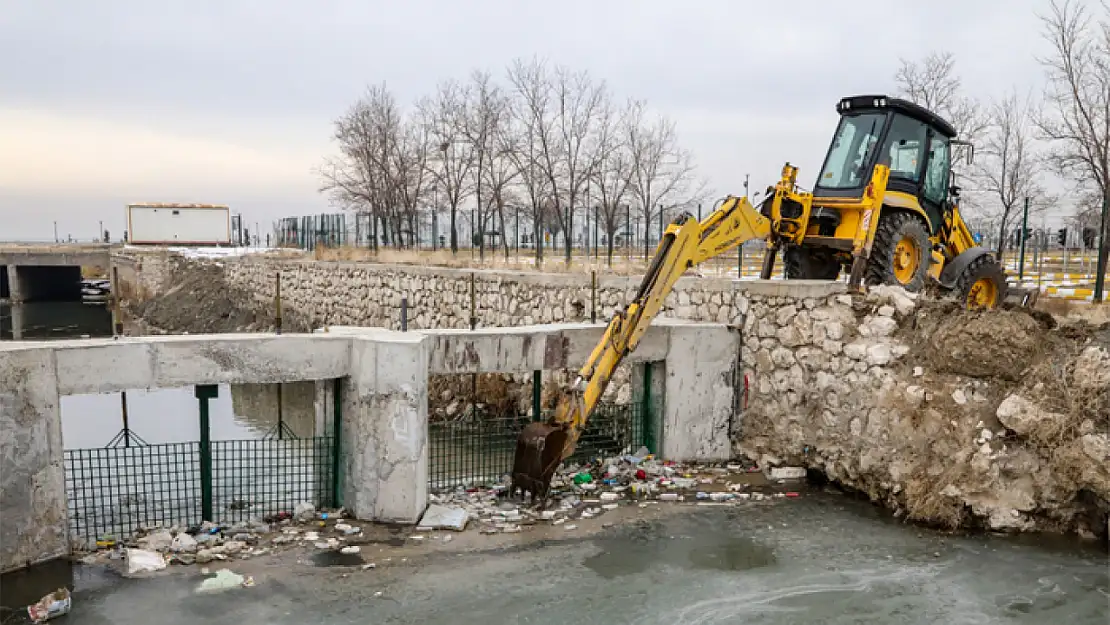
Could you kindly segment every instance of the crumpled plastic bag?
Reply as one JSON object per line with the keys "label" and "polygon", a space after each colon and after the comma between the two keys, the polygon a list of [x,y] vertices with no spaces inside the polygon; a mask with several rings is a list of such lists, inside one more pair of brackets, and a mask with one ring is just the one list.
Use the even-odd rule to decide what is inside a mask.
{"label": "crumpled plastic bag", "polygon": [[45,596],[38,602],[27,607],[28,614],[32,623],[42,623],[48,620],[68,613],[72,606],[72,602],[69,590],[63,587]]}

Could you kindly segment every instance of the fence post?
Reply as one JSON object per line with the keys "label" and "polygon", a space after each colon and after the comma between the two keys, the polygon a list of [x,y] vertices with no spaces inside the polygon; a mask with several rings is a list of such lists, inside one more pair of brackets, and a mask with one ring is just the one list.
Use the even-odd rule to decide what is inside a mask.
{"label": "fence post", "polygon": [[335,378],[333,384],[333,412],[332,443],[332,503],[337,508],[342,506],[340,469],[341,457],[341,423],[342,419],[341,412],[341,378]]}
{"label": "fence post", "polygon": [[214,385],[195,385],[195,395],[198,400],[200,421],[200,477],[201,483],[202,521],[213,521],[212,455],[211,450],[209,410],[209,400],[218,397],[218,387]]}
{"label": "fence post", "polygon": [[471,272],[469,279],[470,312],[470,320],[469,318],[470,329],[475,330],[477,322],[476,311],[476,293],[475,274]]}
{"label": "fence post", "polygon": [[281,290],[281,273],[279,269],[275,276],[275,322],[276,334],[281,334],[282,328],[282,313]]}
{"label": "fence post", "polygon": [[542,383],[542,370],[533,370],[533,395],[532,399],[533,417],[533,421],[537,421],[541,420],[541,405]]}
{"label": "fence post", "polygon": [[596,270],[591,270],[591,323],[596,323],[597,319],[597,274]]}
{"label": "fence post", "polygon": [[112,315],[113,321],[113,336],[118,337],[123,335],[123,328],[121,308],[121,300],[120,285],[118,271],[118,266],[112,265],[110,279]]}

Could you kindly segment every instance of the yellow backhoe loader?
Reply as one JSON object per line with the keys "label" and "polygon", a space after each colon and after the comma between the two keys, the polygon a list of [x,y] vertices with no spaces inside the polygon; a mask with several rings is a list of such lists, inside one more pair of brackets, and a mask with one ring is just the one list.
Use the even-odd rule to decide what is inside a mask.
{"label": "yellow backhoe loader", "polygon": [[929,288],[961,300],[970,308],[994,308],[1010,295],[1031,306],[1037,293],[1008,287],[1004,271],[989,250],[977,245],[958,208],[959,191],[950,165],[954,146],[964,145],[970,164],[974,147],[956,138],[957,131],[938,115],[912,102],[880,95],[844,97],[837,105],[840,120],[812,193],[797,187],[797,168],[787,163],[777,184],[769,188],[758,209],[745,197],[729,196],[701,222],[683,213],[667,228],[634,299],[614,314],[602,338],[562,397],[551,420],[528,424],[518,439],[511,476],[513,493],[520,489],[543,501],[556,467],[573,453],[587,419],[622,359],[635,349],[674,286],[686,270],[752,239],[763,239],[767,243],[760,278],[769,279],[781,250],[786,279],[836,280],[846,270],[850,289],[859,290],[866,285],[895,284],[914,292]]}

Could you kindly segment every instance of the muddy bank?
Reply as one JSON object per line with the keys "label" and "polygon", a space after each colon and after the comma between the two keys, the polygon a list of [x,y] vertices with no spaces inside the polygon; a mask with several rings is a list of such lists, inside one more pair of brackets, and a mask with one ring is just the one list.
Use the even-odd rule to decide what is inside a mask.
{"label": "muddy bank", "polygon": [[802,464],[916,522],[944,527],[1070,533],[1090,539],[1106,539],[1110,490],[1110,325],[1060,324],[1046,315],[1011,309],[970,313],[951,303],[880,290],[863,300],[835,302],[816,315],[846,331],[834,348],[786,359],[783,352],[755,345],[753,374],[756,388],[736,449],[766,464]]}
{"label": "muddy bank", "polygon": [[[222,333],[274,331],[276,325],[274,309],[262,310],[255,302],[254,295],[228,283],[223,263],[211,261],[186,261],[175,258],[165,270],[169,274],[164,281],[168,288],[158,292],[137,294],[124,301],[124,312],[129,326],[144,334]],[[309,326],[296,311],[283,311],[282,326],[285,331],[300,332],[309,331]]]}

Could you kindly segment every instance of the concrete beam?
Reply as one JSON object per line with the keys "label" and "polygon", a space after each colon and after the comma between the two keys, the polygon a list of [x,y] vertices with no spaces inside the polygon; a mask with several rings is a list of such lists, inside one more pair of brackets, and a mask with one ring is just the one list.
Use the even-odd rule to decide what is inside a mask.
{"label": "concrete beam", "polygon": [[222,335],[135,337],[115,339],[86,339],[56,343],[58,386],[62,395],[115,392],[132,389],[169,388],[199,384],[268,383],[331,379],[348,375],[350,363],[350,340],[343,338],[301,334],[285,335],[261,334],[226,334]]}
{"label": "concrete beam", "polygon": [[[457,374],[486,372],[525,373],[537,370],[576,369],[581,367],[602,338],[606,324],[575,323],[567,324],[467,330],[441,329],[419,331],[431,338],[430,374]],[[648,362],[666,359],[667,350],[667,330],[660,326],[654,326],[648,330],[636,351],[627,357],[627,362]]]}
{"label": "concrete beam", "polygon": [[743,281],[735,280],[735,290],[750,295],[758,295],[770,297],[813,298],[823,298],[833,295],[847,292],[848,286],[845,282],[817,280],[759,280]]}
{"label": "concrete beam", "polygon": [[111,261],[109,245],[96,244],[86,245],[60,244],[56,245],[0,245],[0,265],[41,266],[94,266],[108,268]]}

